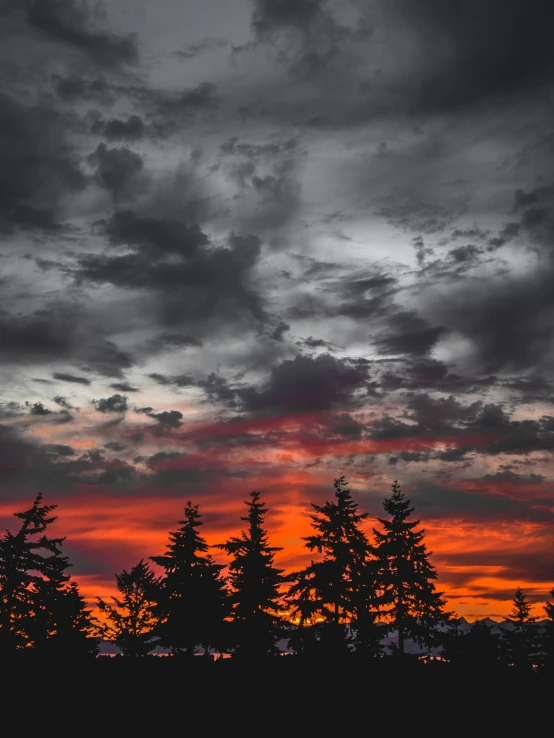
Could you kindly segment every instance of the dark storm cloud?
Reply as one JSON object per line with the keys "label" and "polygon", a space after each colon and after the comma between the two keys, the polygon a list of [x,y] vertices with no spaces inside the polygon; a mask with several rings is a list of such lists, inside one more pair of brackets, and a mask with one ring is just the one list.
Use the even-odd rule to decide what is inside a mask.
{"label": "dark storm cloud", "polygon": [[477,401],[468,406],[464,406],[451,395],[446,398],[434,398],[427,394],[414,394],[406,396],[408,399],[405,416],[419,425],[427,429],[435,429],[447,427],[454,425],[475,423],[483,425],[483,417],[488,418],[487,411],[496,412],[496,417],[505,422],[509,422],[509,417],[498,406],[488,406],[484,408],[481,402]]}
{"label": "dark storm cloud", "polygon": [[149,350],[156,352],[158,351],[169,350],[193,348],[199,348],[203,346],[202,342],[190,336],[179,333],[164,333],[149,341],[148,346]]}
{"label": "dark storm cloud", "polygon": [[4,93],[0,93],[0,217],[8,228],[41,229],[49,233],[60,229],[56,219],[56,210],[60,199],[65,193],[82,191],[88,182],[68,137],[72,124],[70,115],[65,117],[45,103],[41,105],[26,105]]}
{"label": "dark storm cloud", "polygon": [[106,121],[102,120],[95,121],[91,128],[91,132],[95,134],[101,135],[110,141],[135,141],[141,139],[145,134],[146,129],[144,123],[140,117],[136,115],[131,115],[125,120],[114,118]]}
{"label": "dark storm cloud", "polygon": [[325,410],[336,407],[348,407],[356,404],[356,397],[360,393],[366,398],[368,375],[367,369],[353,366],[347,362],[338,360],[328,354],[322,354],[314,358],[299,355],[294,359],[284,361],[272,368],[268,381],[258,389],[251,388],[240,390],[238,394],[246,410],[250,412],[309,412]]}
{"label": "dark storm cloud", "polygon": [[135,99],[143,108],[150,126],[149,131],[151,136],[163,137],[171,135],[181,130],[185,126],[199,120],[209,120],[218,111],[221,101],[216,85],[210,82],[203,82],[177,93],[148,88],[135,88],[129,91],[129,96]]}
{"label": "dark storm cloud", "polygon": [[402,451],[388,458],[388,465],[397,465],[399,461],[407,463],[415,462],[418,463],[426,463],[432,458],[431,454],[424,452],[418,452]]}
{"label": "dark storm cloud", "polygon": [[526,192],[520,189],[516,190],[514,201],[514,211],[521,213],[519,222],[509,224],[512,230],[517,229],[518,234],[520,227],[527,234],[533,238],[534,245],[543,247],[551,258],[554,256],[553,250],[554,232],[554,183]]}
{"label": "dark storm cloud", "polygon": [[347,439],[357,440],[361,439],[365,426],[354,418],[348,413],[340,413],[335,415],[331,415],[328,419],[327,424],[328,429],[331,434],[341,436]]}
{"label": "dark storm cloud", "polygon": [[9,401],[0,403],[0,419],[5,419],[17,417],[25,414],[25,406],[20,403],[13,401]]}
{"label": "dark storm cloud", "polygon": [[159,423],[160,429],[164,431],[166,430],[175,429],[181,426],[183,421],[183,414],[179,411],[172,410],[168,411],[164,411],[157,413],[152,412],[147,414],[154,419]]}
{"label": "dark storm cloud", "polygon": [[480,481],[484,483],[498,483],[502,484],[507,483],[510,485],[522,485],[526,486],[531,485],[540,485],[545,481],[545,477],[540,474],[532,473],[525,475],[518,474],[510,470],[504,470],[494,473],[496,474],[487,474],[482,477]]}
{"label": "dark storm cloud", "polygon": [[386,364],[386,368],[379,377],[380,387],[386,392],[398,390],[434,390],[444,392],[471,393],[481,393],[498,384],[496,376],[463,376],[449,371],[448,365],[444,362],[427,357],[409,362],[396,362],[393,368],[388,368],[391,364]]}
{"label": "dark storm cloud", "polygon": [[[440,451],[426,451],[431,458],[446,462],[457,462],[474,453],[492,456],[509,454],[523,455],[554,450],[554,422],[551,416],[543,416],[537,420],[513,420],[503,407],[497,404],[477,401],[468,405],[462,405],[453,397],[435,399],[426,395],[409,396],[405,416],[411,422],[385,415],[374,421],[368,435],[375,440],[416,439],[423,441],[428,437],[430,446],[445,436],[455,440],[456,446]],[[418,461],[414,457],[405,460]],[[401,454],[395,454],[401,459]]]}
{"label": "dark storm cloud", "polygon": [[66,397],[62,396],[54,396],[56,397],[52,398],[55,403],[66,410],[70,410],[75,409],[73,405],[68,401]]}
{"label": "dark storm cloud", "polygon": [[123,393],[128,392],[134,393],[135,392],[140,392],[139,388],[135,387],[127,382],[117,382],[110,384],[111,388]]}
{"label": "dark storm cloud", "polygon": [[[180,427],[183,423],[183,414],[179,411],[173,410],[160,412],[156,413],[152,407],[135,407],[134,412],[138,414],[143,414],[158,421],[158,426],[155,430],[155,433],[160,434],[167,432]],[[171,379],[167,381],[162,383],[170,383]]]}
{"label": "dark storm cloud", "polygon": [[23,204],[19,204],[14,206],[9,216],[10,223],[22,230],[32,230],[36,229],[48,232],[59,232],[62,228],[61,224],[55,221],[52,212],[45,208],[37,208]]}
{"label": "dark storm cloud", "polygon": [[549,0],[490,0],[486,3],[476,0],[455,0],[446,4],[440,0],[424,0],[414,3],[409,0],[381,0],[385,12],[394,14],[398,22],[415,33],[423,50],[412,87],[412,108],[421,111],[455,110],[493,96],[512,95],[528,92],[551,79],[554,61],[554,51],[551,43],[549,30],[554,20],[554,9]]}
{"label": "dark storm cloud", "polygon": [[466,283],[441,306],[440,317],[444,325],[470,340],[473,366],[484,373],[547,369],[551,364],[552,337],[554,333],[554,292],[551,288],[554,270],[547,266],[545,268],[527,275],[491,280],[485,285],[476,281]]}
{"label": "dark storm cloud", "polygon": [[261,34],[269,33],[282,27],[305,28],[316,18],[320,11],[320,3],[316,0],[253,0],[253,9],[252,24],[256,33]]}
{"label": "dark storm cloud", "polygon": [[182,221],[163,219],[152,217],[140,217],[130,210],[120,210],[114,214],[106,224],[106,231],[112,243],[135,246],[146,256],[157,258],[170,254],[174,254],[184,257],[192,257],[210,242],[207,237],[197,224],[190,225]]}
{"label": "dark storm cloud", "polygon": [[334,350],[332,345],[322,339],[314,339],[311,335],[309,337],[296,342],[296,345],[304,347],[310,349],[324,349],[329,352]]}
{"label": "dark storm cloud", "polygon": [[62,444],[48,444],[44,449],[50,454],[60,457],[71,456],[75,455],[75,450],[70,446]]}
{"label": "dark storm cloud", "polygon": [[132,356],[115,345],[115,343],[105,338],[99,337],[89,343],[83,342],[84,344],[79,350],[79,357],[85,369],[95,370],[106,377],[123,378],[123,370],[129,369],[133,366],[134,360]]}
{"label": "dark storm cloud", "polygon": [[149,464],[153,466],[164,462],[170,460],[180,458],[183,454],[179,452],[158,452],[150,456],[147,460]]}
{"label": "dark storm cloud", "polygon": [[97,475],[109,467],[110,462],[106,462],[102,455],[95,449],[77,458],[72,447],[61,444],[38,444],[29,440],[12,428],[0,425],[0,475],[3,499],[21,499],[25,497],[31,498],[35,496],[38,490],[48,490],[58,495],[72,489],[76,484],[89,483],[99,484]]}
{"label": "dark storm cloud", "polygon": [[[287,359],[271,368],[269,379],[258,386],[246,386],[229,382],[226,378],[214,373],[200,379],[185,375],[168,376],[151,373],[151,378],[165,386],[196,387],[204,391],[207,401],[221,403],[235,410],[254,414],[319,412],[335,408],[355,407],[367,397],[370,386],[367,365],[357,365],[347,360],[339,360],[327,353],[314,357],[298,355],[293,359]],[[336,416],[345,422],[343,435],[357,435],[359,425],[348,415]],[[346,426],[351,426],[351,431],[346,430]]]}
{"label": "dark storm cloud", "polygon": [[[339,264],[333,265],[312,263],[304,276],[316,280],[319,274],[323,278],[327,294],[334,293],[338,296],[337,302],[327,308],[331,314],[342,315],[355,319],[370,319],[388,315],[394,311],[392,299],[398,280],[390,274],[376,273],[346,275],[342,278],[337,280],[332,272],[326,273],[329,267],[335,267],[335,274],[343,270]],[[324,279],[331,275],[330,281]]]}
{"label": "dark storm cloud", "polygon": [[91,381],[87,378],[66,373],[54,372],[52,375],[53,379],[60,381],[78,384],[87,385],[91,385]]}
{"label": "dark storm cloud", "polygon": [[409,424],[390,416],[384,415],[372,423],[369,435],[372,439],[379,440],[399,439],[422,435],[425,432],[423,426]]}
{"label": "dark storm cloud", "polygon": [[520,223],[511,223],[510,230],[513,234],[519,226],[527,247],[536,251],[541,262],[538,268],[533,266],[523,274],[504,275],[489,281],[486,286],[476,280],[468,280],[451,294],[441,310],[441,320],[450,328],[470,340],[473,367],[484,372],[533,372],[537,381],[552,368],[552,361],[554,326],[554,296],[551,286],[554,275],[554,263],[552,247],[554,235],[554,211],[551,186],[529,191],[517,190],[515,197],[515,210],[521,217]]}
{"label": "dark storm cloud", "polygon": [[99,186],[111,193],[116,203],[124,200],[131,199],[145,189],[145,181],[142,175],[143,169],[143,161],[140,156],[126,147],[116,148],[109,148],[102,142],[93,153],[88,157],[88,161],[96,167],[94,177]]}
{"label": "dark storm cloud", "polygon": [[71,339],[69,331],[73,328],[69,314],[62,309],[53,308],[49,310],[42,310],[25,317],[15,316],[0,312],[0,342],[2,346],[2,356],[7,360],[19,357],[29,361],[40,361],[66,355],[71,351]]}
{"label": "dark storm cloud", "polygon": [[505,454],[527,454],[539,451],[554,451],[554,427],[548,415],[538,420],[532,420],[512,421],[500,429],[498,433],[498,439],[479,451],[492,455]]}
{"label": "dark storm cloud", "polygon": [[107,398],[103,398],[99,400],[91,400],[98,412],[105,413],[125,413],[128,409],[127,397],[120,394],[115,394]]}
{"label": "dark storm cloud", "polygon": [[136,40],[131,36],[120,36],[95,27],[94,17],[87,5],[70,0],[49,0],[45,3],[41,0],[27,1],[27,21],[32,27],[37,29],[47,38],[76,50],[88,57],[96,64],[107,67],[118,67],[122,65],[135,63],[138,59]]}
{"label": "dark storm cloud", "polygon": [[[554,563],[550,551],[545,549],[529,552],[518,550],[514,547],[505,549],[452,552],[441,553],[441,560],[446,565],[460,570],[460,584],[471,581],[473,567],[495,567],[499,569],[497,575],[500,579],[505,578],[511,582],[517,581],[532,583],[544,583],[550,591],[552,581],[554,581]],[[480,596],[493,599],[508,600],[513,599],[513,590],[510,589],[504,592],[492,593],[487,592]],[[529,601],[543,601],[542,597],[529,594]],[[469,567],[468,573],[464,575],[463,571],[464,567]]]}
{"label": "dark storm cloud", "polygon": [[446,519],[461,519],[469,522],[480,521],[508,521],[515,522],[519,520],[543,523],[553,521],[553,516],[551,510],[552,499],[516,500],[506,496],[488,491],[476,491],[453,486],[443,487],[428,481],[424,485],[419,485],[407,495],[418,511],[427,519],[439,518]]}
{"label": "dark storm cloud", "polygon": [[531,375],[524,377],[517,377],[506,380],[502,382],[502,386],[511,393],[511,397],[514,397],[525,403],[545,402],[554,403],[554,385],[549,381],[541,377]]}
{"label": "dark storm cloud", "polygon": [[37,402],[30,405],[29,403],[25,403],[30,407],[29,411],[31,415],[40,416],[48,415],[52,414],[52,411],[48,409],[41,402]]}
{"label": "dark storm cloud", "polygon": [[111,87],[105,79],[99,77],[93,78],[87,78],[72,74],[73,75],[64,76],[53,74],[52,81],[55,92],[62,101],[69,102],[75,102],[79,100],[95,100],[98,102],[108,103],[112,102],[112,96]]}
{"label": "dark storm cloud", "polygon": [[[156,227],[142,235],[132,235],[140,242],[139,251],[121,256],[89,254],[80,259],[80,269],[74,274],[79,282],[108,283],[121,288],[138,289],[155,293],[156,301],[150,304],[149,309],[156,312],[158,320],[165,324],[194,323],[200,328],[203,322],[216,320],[223,324],[244,320],[264,323],[268,320],[261,297],[253,287],[251,274],[260,257],[261,243],[257,237],[249,235],[240,236],[233,233],[228,238],[229,247],[203,247],[205,236],[200,230],[184,226],[179,231],[186,236],[184,241],[177,239],[174,232],[180,229],[170,225],[167,230],[173,235],[168,241],[160,241],[157,223]],[[167,251],[160,250],[165,244]],[[166,254],[175,258],[166,259]]]}
{"label": "dark storm cloud", "polygon": [[387,354],[407,354],[419,357],[423,357],[429,354],[439,340],[447,331],[443,326],[434,326],[412,311],[400,311],[388,317],[387,327],[382,336],[377,337],[374,341],[380,352]]}
{"label": "dark storm cloud", "polygon": [[230,181],[239,191],[235,198],[236,217],[246,230],[273,235],[272,245],[277,246],[286,240],[282,234],[301,212],[301,182],[299,177],[300,167],[306,155],[297,138],[291,137],[279,139],[272,136],[261,144],[233,137],[221,144],[219,148],[221,169]]}
{"label": "dark storm cloud", "polygon": [[294,153],[298,145],[298,140],[295,138],[289,138],[282,141],[272,142],[260,144],[254,144],[250,142],[242,141],[237,137],[232,137],[220,145],[220,153],[225,156],[233,155],[244,157],[258,163],[264,160]]}
{"label": "dark storm cloud", "polygon": [[187,61],[196,57],[204,53],[216,51],[226,47],[230,44],[223,38],[208,36],[198,41],[189,45],[184,49],[175,51],[173,55],[178,58]]}

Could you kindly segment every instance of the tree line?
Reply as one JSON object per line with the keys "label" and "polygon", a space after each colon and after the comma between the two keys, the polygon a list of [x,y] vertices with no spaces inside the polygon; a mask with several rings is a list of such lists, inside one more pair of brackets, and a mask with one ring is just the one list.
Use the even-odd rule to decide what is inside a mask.
{"label": "tree line", "polygon": [[48,533],[56,506],[44,504],[40,493],[28,510],[14,514],[21,522],[17,532],[6,531],[0,542],[0,654],[5,655],[23,653],[55,657],[95,657],[102,639],[114,642],[125,658],[147,656],[158,646],[182,660],[215,652],[229,655],[234,661],[253,662],[281,655],[283,642],[287,652],[308,661],[329,660],[351,656],[373,659],[395,656],[406,658],[409,640],[427,652],[434,648],[445,661],[462,666],[514,666],[525,671],[537,666],[554,670],[554,588],[544,607],[546,618],[538,625],[522,588],[516,590],[507,627],[495,634],[487,623],[477,620],[468,631],[462,628],[462,619],[446,610],[442,592],[436,590],[437,573],[425,543],[425,531],[412,516],[415,510],[395,480],[383,504],[385,514],[370,541],[361,524],[369,515],[360,511],[343,475],[334,481],[334,497],[321,505],[312,503],[311,534],[302,539],[313,557],[308,566],[288,574],[275,565],[275,555],[282,549],[271,545],[265,523],[267,508],[258,490],[249,493],[242,533],[212,547],[228,555],[228,565],[217,563],[200,531],[203,523],[198,506],[189,501],[175,531],[170,532],[164,553],[144,559],[114,576],[117,593],[110,601],[96,600],[101,619],[95,617],[68,572],[71,562],[63,553],[64,538],[51,538]]}

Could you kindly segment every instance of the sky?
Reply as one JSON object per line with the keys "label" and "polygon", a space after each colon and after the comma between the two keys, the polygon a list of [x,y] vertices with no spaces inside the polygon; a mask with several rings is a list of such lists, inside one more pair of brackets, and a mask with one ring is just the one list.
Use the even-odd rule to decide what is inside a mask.
{"label": "sky", "polygon": [[268,509],[266,523],[279,567],[291,572],[311,561],[301,536],[309,535],[311,506],[333,498],[333,480],[344,474],[371,535],[395,479],[415,507],[448,608],[469,619],[507,616],[516,588],[521,586],[539,617],[554,583],[554,75],[552,0],[193,0],[109,0],[0,0],[0,527],[16,528],[13,512],[27,508],[39,491],[56,510],[75,579],[90,602],[114,593],[114,574],[163,551],[189,500],[198,505],[210,545],[241,531],[249,492],[259,489]]}

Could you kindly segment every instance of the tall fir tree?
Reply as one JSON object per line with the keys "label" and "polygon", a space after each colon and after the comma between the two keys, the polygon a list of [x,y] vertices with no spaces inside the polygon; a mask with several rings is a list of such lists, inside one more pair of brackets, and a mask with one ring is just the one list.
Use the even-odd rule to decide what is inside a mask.
{"label": "tall fir tree", "polygon": [[221,649],[225,647],[226,619],[230,611],[230,603],[225,580],[222,574],[225,565],[217,564],[208,552],[209,546],[198,530],[203,525],[198,506],[189,501],[184,509],[184,520],[179,521],[180,528],[169,535],[170,541],[163,555],[150,558],[164,570],[160,599],[161,622],[158,630],[160,644],[168,648],[175,654],[182,653],[192,656],[199,645],[207,654],[210,648]]}
{"label": "tall fir tree", "polygon": [[554,674],[554,587],[550,593],[552,599],[546,602],[544,606],[544,610],[546,615],[546,621],[542,624],[541,645],[540,649],[541,653],[541,660],[542,666],[547,668],[549,673]]}
{"label": "tall fir tree", "polygon": [[415,509],[405,497],[398,482],[394,480],[391,497],[385,498],[383,506],[390,519],[378,518],[385,531],[374,530],[377,547],[378,574],[380,590],[381,618],[385,620],[388,630],[397,632],[396,652],[401,656],[405,654],[406,640],[411,639],[420,645],[429,647],[437,643],[437,627],[450,617],[444,610],[444,601],[441,597],[442,593],[436,591],[434,581],[437,577],[436,570],[429,560],[429,553],[424,542],[425,529],[416,530],[421,521],[409,519]]}
{"label": "tall fir tree", "polygon": [[304,650],[307,646],[329,656],[344,654],[354,647],[356,651],[374,655],[380,652],[381,628],[376,624],[377,606],[375,579],[376,570],[371,546],[359,524],[368,517],[368,513],[360,513],[345,479],[343,475],[334,481],[335,499],[320,505],[311,503],[315,513],[311,517],[314,534],[303,538],[308,549],[322,555],[320,560],[312,562],[302,570],[288,576],[292,583],[286,598],[292,607],[292,617],[300,621],[293,641],[297,649]]}
{"label": "tall fir tree", "polygon": [[244,501],[249,512],[240,519],[247,524],[247,529],[238,536],[233,536],[224,543],[215,546],[225,551],[231,558],[229,565],[229,580],[231,587],[231,626],[234,656],[239,659],[256,660],[279,654],[278,641],[288,632],[282,616],[282,601],[281,588],[285,581],[281,570],[274,565],[275,554],[282,548],[270,546],[268,534],[264,526],[265,516],[267,512],[265,503],[260,502],[260,491],[251,491],[249,500]]}
{"label": "tall fir tree", "polygon": [[521,672],[530,671],[533,665],[538,659],[539,644],[537,627],[535,623],[537,618],[531,615],[531,606],[526,595],[520,587],[515,590],[512,606],[512,610],[507,620],[512,627],[503,627],[503,640],[505,645],[508,662]]}
{"label": "tall fir tree", "polygon": [[501,664],[502,646],[499,635],[493,632],[492,627],[482,620],[477,620],[472,623],[467,631],[461,629],[462,618],[452,618],[446,631],[441,638],[443,647],[441,656],[458,668],[466,671],[482,673],[497,669]]}
{"label": "tall fir tree", "polygon": [[42,504],[42,494],[38,494],[30,509],[15,514],[22,522],[19,530],[15,535],[8,530],[0,542],[0,648],[8,653],[21,649],[32,649],[35,654],[47,654],[54,653],[59,657],[65,656],[94,655],[97,651],[97,640],[94,636],[95,624],[76,583],[72,582],[67,571],[71,565],[68,557],[62,554],[63,538],[52,538],[47,535],[47,527],[57,519],[51,514],[58,506]]}
{"label": "tall fir tree", "polygon": [[112,603],[107,603],[99,598],[97,604],[105,619],[99,628],[99,632],[107,640],[113,641],[125,656],[136,657],[148,655],[156,647],[156,631],[159,624],[159,617],[157,613],[160,591],[160,579],[142,558],[130,571],[124,570],[115,576],[117,590],[122,597],[112,597]]}

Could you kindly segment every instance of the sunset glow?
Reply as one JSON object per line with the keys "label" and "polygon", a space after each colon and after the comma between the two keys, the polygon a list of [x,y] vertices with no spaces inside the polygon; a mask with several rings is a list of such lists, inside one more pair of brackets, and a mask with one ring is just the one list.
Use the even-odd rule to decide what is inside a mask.
{"label": "sunset glow", "polygon": [[[199,507],[208,544],[219,544],[242,531],[245,501],[252,490],[261,490],[276,565],[289,574],[313,558],[302,539],[311,533],[312,506],[332,498],[334,480],[343,474],[362,513],[370,541],[395,479],[416,510],[448,609],[469,620],[507,617],[519,586],[539,619],[554,584],[554,162],[551,88],[554,48],[533,1],[520,13],[516,3],[457,3],[403,0],[297,0],[117,0],[95,3],[61,0],[48,4],[6,2],[0,13],[0,236],[0,526],[11,531],[38,493],[57,507],[55,528],[72,563],[72,575],[91,606],[116,593],[114,574],[162,553],[189,500]],[[221,549],[212,549],[217,562],[228,563]]]}

